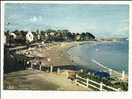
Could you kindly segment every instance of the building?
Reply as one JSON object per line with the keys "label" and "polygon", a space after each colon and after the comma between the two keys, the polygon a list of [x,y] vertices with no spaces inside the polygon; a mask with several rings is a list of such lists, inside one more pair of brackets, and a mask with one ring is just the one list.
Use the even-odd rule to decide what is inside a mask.
{"label": "building", "polygon": [[29,31],[26,35],[26,41],[31,42],[34,40],[34,35],[30,32]]}

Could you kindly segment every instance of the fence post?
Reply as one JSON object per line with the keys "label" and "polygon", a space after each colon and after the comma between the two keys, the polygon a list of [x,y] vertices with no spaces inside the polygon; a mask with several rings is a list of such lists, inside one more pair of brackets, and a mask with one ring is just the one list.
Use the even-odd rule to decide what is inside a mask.
{"label": "fence post", "polygon": [[103,89],[103,83],[101,81],[100,86],[100,91],[104,90]]}
{"label": "fence post", "polygon": [[75,83],[77,83],[77,79],[78,75],[76,73],[75,78]]}
{"label": "fence post", "polygon": [[87,79],[87,88],[89,85],[89,79],[87,77],[86,81]]}
{"label": "fence post", "polygon": [[76,75],[76,79],[78,77],[77,73]]}
{"label": "fence post", "polygon": [[41,72],[41,66],[40,64],[39,69]]}
{"label": "fence post", "polygon": [[52,74],[53,68],[53,66],[50,66],[50,71]]}
{"label": "fence post", "polygon": [[59,75],[60,71],[60,68],[57,68],[57,72]]}
{"label": "fence post", "polygon": [[125,71],[123,69],[122,74],[122,75],[121,79],[124,80],[125,76]]}
{"label": "fence post", "polygon": [[33,69],[33,64],[31,64],[31,69]]}
{"label": "fence post", "polygon": [[111,77],[112,75],[112,69],[109,69],[109,73]]}

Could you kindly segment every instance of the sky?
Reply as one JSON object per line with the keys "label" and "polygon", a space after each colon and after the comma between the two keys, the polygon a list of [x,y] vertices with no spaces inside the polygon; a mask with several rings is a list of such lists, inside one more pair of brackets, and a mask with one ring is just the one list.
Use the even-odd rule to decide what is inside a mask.
{"label": "sky", "polygon": [[129,6],[127,5],[109,5],[93,4],[95,5],[89,4],[19,4],[7,3],[9,4],[5,4],[5,30],[9,29],[10,30],[16,30],[14,29],[23,30],[34,31],[38,29],[40,30],[53,29],[67,29],[72,32],[80,32],[78,33],[85,32],[90,32],[97,36],[104,36],[115,37],[113,36],[120,37],[128,37],[129,28]]}

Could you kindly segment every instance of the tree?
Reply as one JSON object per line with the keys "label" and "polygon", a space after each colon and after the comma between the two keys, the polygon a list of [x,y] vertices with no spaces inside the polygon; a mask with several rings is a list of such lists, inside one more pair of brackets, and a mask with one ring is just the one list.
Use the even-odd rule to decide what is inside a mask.
{"label": "tree", "polygon": [[83,33],[81,33],[81,38],[82,42],[84,40],[86,40],[86,35],[83,31]]}
{"label": "tree", "polygon": [[63,39],[67,41],[68,40],[67,35],[69,31],[68,29],[63,29],[65,30],[62,30],[63,35]]}
{"label": "tree", "polygon": [[72,41],[72,34],[73,33],[69,32],[67,34],[67,40]]}
{"label": "tree", "polygon": [[92,34],[88,32],[86,32],[86,38],[87,36],[86,40],[91,40],[95,39],[95,36]]}
{"label": "tree", "polygon": [[41,40],[46,40],[46,34],[45,36],[46,32],[42,30],[40,32],[41,37],[40,35]]}

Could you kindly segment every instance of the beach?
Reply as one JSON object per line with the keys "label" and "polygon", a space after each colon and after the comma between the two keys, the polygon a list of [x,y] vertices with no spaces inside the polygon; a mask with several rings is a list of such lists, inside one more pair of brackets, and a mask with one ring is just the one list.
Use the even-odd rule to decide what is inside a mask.
{"label": "beach", "polygon": [[[59,42],[55,43],[48,44],[48,46],[44,47],[33,47],[28,49],[20,50],[16,51],[17,54],[25,54],[26,52],[30,52],[30,54],[25,56],[32,57],[38,57],[39,61],[40,61],[46,65],[49,66],[54,66],[52,67],[59,66],[65,66],[70,65],[68,66],[73,65],[75,65],[75,62],[71,59],[70,58],[69,56],[71,56],[66,52],[73,47],[75,47],[81,44],[87,43],[85,42]],[[40,45],[40,43],[36,44],[39,45]]]}
{"label": "beach", "polygon": [[[65,73],[66,72],[59,73],[59,74],[55,72],[50,73],[48,72],[37,70],[27,69],[29,70],[22,70],[14,72],[8,73],[9,74],[4,74],[4,89],[11,89],[16,90],[14,89],[25,90],[77,90],[75,91],[84,90],[92,90],[89,88],[84,88],[80,86],[77,86],[72,80],[68,79]],[[27,56],[42,57],[38,59],[38,60],[47,65],[50,66],[52,65],[54,67],[59,66],[63,67],[67,66],[67,65],[72,67],[73,64],[74,66],[74,62],[71,60],[69,58],[67,54],[67,50],[76,44],[72,43],[58,43],[56,44],[52,44],[45,48],[39,48],[33,47],[29,49],[19,50],[15,52],[18,54],[24,54],[27,50],[29,51],[30,49],[31,53],[31,54]],[[50,61],[47,61],[47,59],[50,59]],[[37,61],[36,58],[35,60]]]}
{"label": "beach", "polygon": [[[67,79],[67,75],[62,72],[58,74],[59,73],[53,72],[51,73],[43,71],[37,70],[27,69],[29,70],[23,70],[10,73],[4,75],[4,88],[7,89],[17,89],[24,90],[28,89],[33,90],[79,90],[93,90],[89,88],[84,88],[80,86],[78,86],[73,82],[69,79]],[[42,57],[34,60],[35,61],[40,61],[44,64],[48,66],[59,67],[64,67],[76,65],[76,61],[75,63],[70,57],[72,57],[66,52],[73,47],[75,47],[82,44],[89,43],[87,42],[62,42],[60,43],[53,43],[48,46],[43,48],[41,47],[33,47],[29,49],[27,49],[16,51],[17,54],[22,54],[26,52],[26,51],[30,51],[31,52],[29,56],[38,57]],[[114,70],[112,70],[113,73],[113,77],[117,77],[120,78],[122,74]],[[109,70],[110,68],[105,67],[101,66],[104,70]],[[15,87],[7,88],[7,86],[12,86],[13,83],[14,84],[13,86]],[[48,60],[49,59],[51,60]]]}

